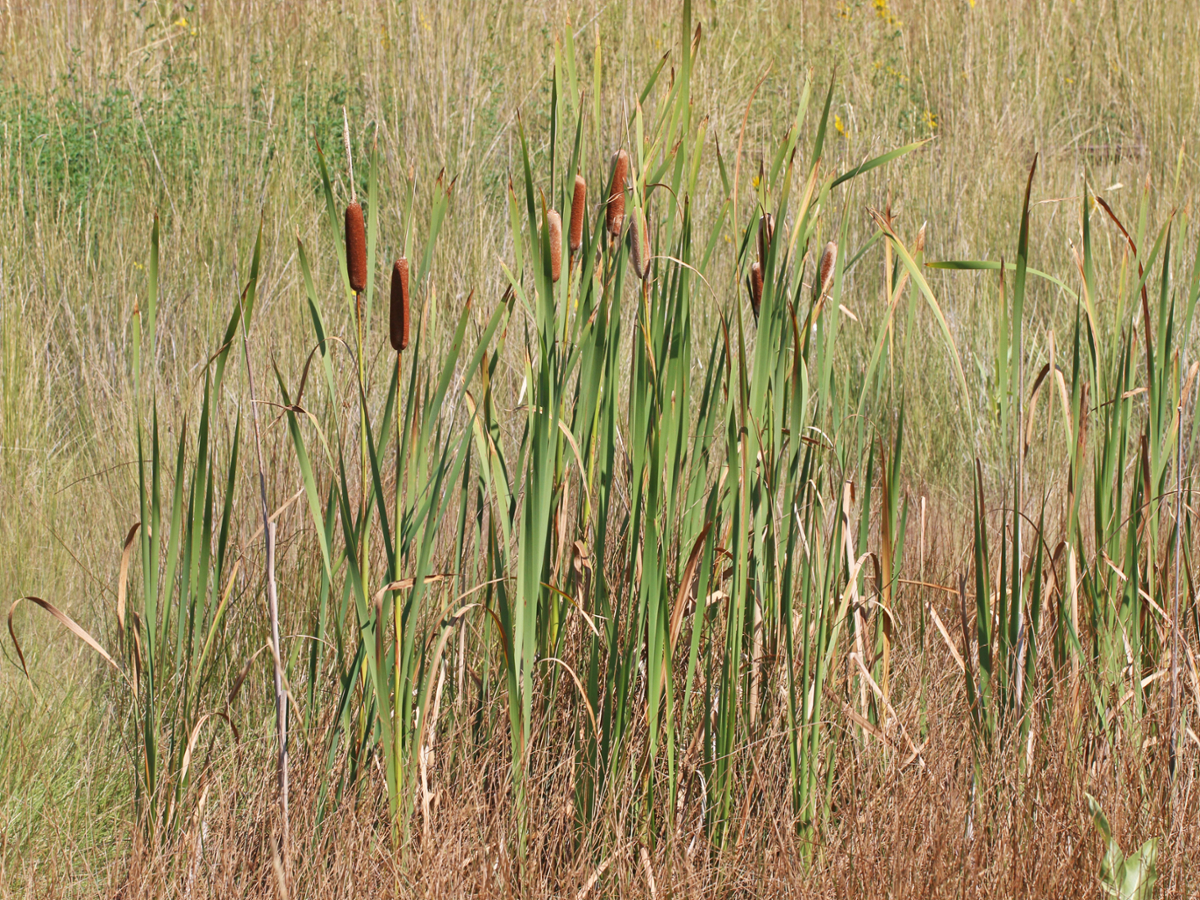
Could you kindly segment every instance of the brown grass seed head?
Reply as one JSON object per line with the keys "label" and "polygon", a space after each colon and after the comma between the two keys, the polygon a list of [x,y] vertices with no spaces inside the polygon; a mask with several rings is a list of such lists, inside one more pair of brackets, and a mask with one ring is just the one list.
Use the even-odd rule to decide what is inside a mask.
{"label": "brown grass seed head", "polygon": [[361,205],[356,200],[347,206],[345,214],[345,235],[347,270],[350,286],[356,293],[360,293],[365,289],[367,278],[367,271],[364,220]]}
{"label": "brown grass seed head", "polygon": [[578,253],[582,245],[582,234],[584,214],[586,202],[586,183],[581,174],[577,174],[575,179],[574,192],[571,207],[571,216],[569,234],[569,248],[572,255]]}
{"label": "brown grass seed head", "polygon": [[409,345],[410,325],[409,268],[407,259],[402,257],[394,262],[391,279],[389,336],[392,347],[398,353],[404,350]]}
{"label": "brown grass seed head", "polygon": [[607,206],[607,212],[606,223],[609,233],[614,236],[619,235],[624,220],[625,206],[624,192],[629,170],[629,158],[626,150],[620,149],[614,157],[613,176]]}

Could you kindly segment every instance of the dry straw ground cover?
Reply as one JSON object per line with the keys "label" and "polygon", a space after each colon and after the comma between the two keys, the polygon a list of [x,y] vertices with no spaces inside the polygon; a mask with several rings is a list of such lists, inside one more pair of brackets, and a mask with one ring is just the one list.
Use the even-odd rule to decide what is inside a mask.
{"label": "dry straw ground cover", "polygon": [[0,507],[7,622],[0,685],[0,896],[557,897],[1194,896],[1197,889],[1200,611],[1196,604],[1197,302],[1197,11],[1180,0],[1132,6],[1104,0],[619,4],[247,3],[7,6],[0,18]]}

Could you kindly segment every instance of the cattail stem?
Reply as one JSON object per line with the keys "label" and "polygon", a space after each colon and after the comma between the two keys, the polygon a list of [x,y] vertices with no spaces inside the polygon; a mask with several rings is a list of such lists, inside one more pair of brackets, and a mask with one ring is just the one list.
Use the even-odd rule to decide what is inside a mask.
{"label": "cattail stem", "polygon": [[[369,452],[367,438],[368,428],[365,405],[360,410],[360,517],[365,515],[369,472]],[[360,397],[365,396],[366,391],[365,380],[365,337],[364,330],[363,297],[361,291],[356,291],[356,317],[358,378]],[[361,554],[362,566],[362,575],[365,580],[369,579],[369,541],[370,529],[363,529]]]}
{"label": "cattail stem", "polygon": [[[399,528],[403,519],[406,445],[404,440],[405,418],[401,409],[402,377],[402,352],[396,349],[396,403],[395,426],[396,430],[395,471],[395,489],[394,522],[396,522],[395,553],[391,581],[398,581],[400,577],[401,563]],[[400,700],[403,688],[402,681],[403,676],[401,663],[403,642],[402,613],[402,602],[400,590],[391,593],[393,626],[394,660],[392,685],[393,695],[396,699],[397,719],[399,721]],[[399,784],[399,773],[404,771],[402,742],[397,734],[393,740],[394,768]],[[404,832],[407,837],[408,827],[407,820],[404,824]],[[383,623],[379,622],[376,628],[383,629]],[[393,837],[397,833],[393,823]],[[381,505],[385,502],[381,496]]]}
{"label": "cattail stem", "polygon": [[353,167],[350,136],[346,107],[342,106],[343,113],[344,129],[343,135],[346,154],[347,156],[352,202],[356,202],[356,191]]}

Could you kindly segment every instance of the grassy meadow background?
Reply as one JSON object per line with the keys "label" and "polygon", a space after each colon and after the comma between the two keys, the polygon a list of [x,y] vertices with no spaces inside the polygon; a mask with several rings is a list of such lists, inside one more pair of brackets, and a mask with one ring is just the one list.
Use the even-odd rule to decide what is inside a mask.
{"label": "grassy meadow background", "polygon": [[[155,367],[159,423],[169,470],[179,435],[194,427],[205,370],[247,279],[261,226],[257,303],[247,339],[259,399],[281,403],[270,366],[295,385],[315,344],[296,239],[303,243],[330,332],[352,341],[353,319],[342,295],[313,138],[324,148],[339,213],[351,195],[341,137],[346,109],[360,197],[367,195],[367,162],[377,135],[379,207],[373,342],[366,355],[373,409],[383,406],[394,361],[382,333],[390,261],[403,252],[408,171],[416,175],[414,220],[426,221],[438,172],[455,181],[425,287],[413,293],[428,346],[448,347],[469,295],[468,344],[473,348],[509,284],[500,263],[513,264],[508,182],[524,197],[518,112],[541,166],[556,42],[572,29],[587,114],[597,39],[603,58],[598,134],[588,136],[589,204],[602,199],[611,152],[629,146],[634,102],[663,54],[680,64],[680,7],[674,3],[302,2],[51,4],[11,1],[0,8],[0,572],[7,605],[27,594],[49,599],[109,648],[119,643],[115,613],[123,540],[139,516],[137,459],[138,416],[130,365],[135,304],[147,301],[150,233],[157,214],[161,252]],[[1030,264],[1079,292],[1083,190],[1101,195],[1131,230],[1144,204],[1152,238],[1174,212],[1172,254],[1183,305],[1199,235],[1191,217],[1200,187],[1200,9],[1187,0],[696,2],[691,14],[703,33],[691,84],[693,117],[709,117],[691,214],[710,228],[726,200],[716,147],[732,178],[740,144],[738,226],[752,220],[754,180],[784,138],[810,71],[815,94],[797,146],[807,161],[828,83],[834,82],[821,176],[928,137],[922,147],[837,188],[818,216],[811,258],[846,222],[841,254],[856,254],[878,230],[866,209],[891,207],[898,235],[910,246],[925,223],[925,260],[1015,260],[1026,178],[1037,153],[1029,214]],[[380,798],[340,805],[324,843],[295,854],[293,896],[575,896],[585,886],[596,896],[1096,896],[1103,852],[1082,792],[1099,796],[1125,851],[1158,837],[1158,896],[1193,897],[1200,877],[1195,735],[1186,740],[1171,804],[1162,765],[1136,749],[1078,749],[1056,706],[1038,765],[1020,766],[1018,751],[978,764],[1003,813],[969,833],[973,748],[961,671],[920,611],[932,603],[960,643],[958,602],[910,585],[898,593],[893,655],[899,719],[926,737],[921,771],[859,734],[837,769],[843,805],[823,853],[797,850],[770,799],[750,818],[777,821],[769,840],[725,840],[696,856],[686,841],[652,840],[614,811],[587,839],[532,835],[528,860],[498,782],[444,784],[435,821],[417,816],[416,837],[395,853]],[[222,863],[184,864],[197,836],[146,837],[130,781],[137,733],[112,670],[50,617],[24,603],[13,616],[31,681],[5,632],[0,686],[0,896],[275,896],[283,889],[272,858],[275,717],[269,662],[258,662],[231,708],[241,741],[221,739],[206,834]],[[1004,451],[990,426],[999,340],[996,273],[924,269],[960,356],[975,414],[967,414],[937,322],[920,308],[895,375],[906,379],[901,490],[910,503],[902,578],[948,586],[972,572],[974,458],[998,509],[1007,488]],[[269,636],[248,388],[238,336],[222,400],[242,412],[243,444],[233,503],[233,542],[245,579],[228,616],[219,696]],[[279,515],[277,566],[284,637],[307,634],[321,576],[312,523],[301,499]],[[886,308],[882,241],[845,275],[835,376],[865,367]],[[1026,378],[1073,346],[1077,303],[1057,285],[1031,278],[1025,299]],[[753,321],[728,225],[692,311],[696,358],[705,357],[727,314]],[[1129,320],[1126,242],[1104,214],[1090,218],[1102,332],[1116,334]],[[1027,463],[1031,517],[1043,497],[1057,528],[1068,475],[1058,420],[1039,420]],[[272,511],[303,488],[286,420],[277,407],[259,404]],[[293,835],[313,829],[320,740],[294,737]],[[522,342],[512,335],[492,378],[501,406],[516,413],[525,375]],[[508,772],[503,711],[479,771]],[[568,791],[533,812],[550,820],[573,801]],[[1195,438],[1189,406],[1184,415],[1184,472]],[[434,570],[454,571],[452,534]],[[1185,374],[1198,348],[1182,347]],[[366,797],[384,777],[368,771]]]}

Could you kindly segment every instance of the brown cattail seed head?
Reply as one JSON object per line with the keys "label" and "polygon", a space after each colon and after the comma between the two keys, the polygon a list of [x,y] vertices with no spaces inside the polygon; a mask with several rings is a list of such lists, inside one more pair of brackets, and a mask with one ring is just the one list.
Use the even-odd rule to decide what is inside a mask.
{"label": "brown cattail seed head", "polygon": [[651,252],[646,221],[643,210],[636,207],[632,215],[630,225],[630,258],[635,274],[643,281],[647,275]]}
{"label": "brown cattail seed head", "polygon": [[750,273],[751,302],[756,321],[759,315],[763,290],[763,274],[761,265],[757,262],[751,264]]}
{"label": "brown cattail seed head", "polygon": [[408,347],[410,331],[409,265],[406,258],[400,258],[394,262],[391,279],[389,335],[391,344],[394,350],[399,353]]}
{"label": "brown cattail seed head", "polygon": [[345,214],[345,239],[348,276],[351,288],[357,293],[362,292],[366,287],[367,272],[364,221],[361,205],[357,202],[352,202],[347,206]]}
{"label": "brown cattail seed head", "polygon": [[769,252],[773,238],[774,224],[774,216],[768,213],[761,217],[758,237],[759,247],[759,261],[761,266],[765,269]]}
{"label": "brown cattail seed head", "polygon": [[607,207],[607,213],[606,222],[609,233],[615,236],[619,235],[624,220],[625,204],[624,191],[629,169],[629,158],[626,150],[620,149],[614,157],[613,176]]}
{"label": "brown cattail seed head", "polygon": [[835,242],[831,241],[826,244],[821,256],[818,269],[818,278],[814,286],[814,299],[818,299],[827,292],[833,280],[838,248]]}
{"label": "brown cattail seed head", "polygon": [[553,282],[557,282],[561,274],[562,240],[562,228],[560,215],[556,210],[551,210],[546,213],[546,225],[550,248],[551,277]]}
{"label": "brown cattail seed head", "polygon": [[572,255],[577,254],[582,245],[582,238],[583,224],[586,201],[586,182],[581,175],[577,174],[575,181],[571,210],[571,217],[569,235],[569,247]]}

